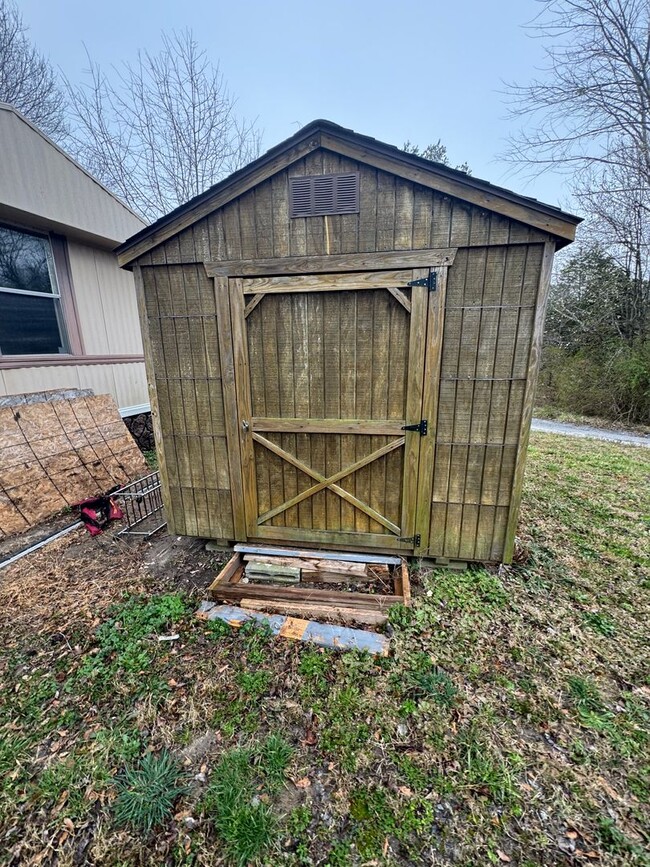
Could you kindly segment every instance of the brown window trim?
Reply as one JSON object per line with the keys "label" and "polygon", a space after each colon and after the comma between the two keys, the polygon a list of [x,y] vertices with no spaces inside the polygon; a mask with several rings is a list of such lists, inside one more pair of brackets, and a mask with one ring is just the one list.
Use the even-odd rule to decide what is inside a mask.
{"label": "brown window trim", "polygon": [[57,354],[55,355],[7,356],[0,355],[0,369],[14,369],[27,367],[60,366],[74,365],[78,366],[91,365],[103,365],[137,363],[144,363],[144,355],[71,355]]}

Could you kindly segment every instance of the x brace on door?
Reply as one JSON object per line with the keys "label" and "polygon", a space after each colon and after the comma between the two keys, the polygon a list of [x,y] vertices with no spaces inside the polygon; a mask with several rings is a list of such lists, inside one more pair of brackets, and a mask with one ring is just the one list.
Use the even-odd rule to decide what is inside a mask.
{"label": "x brace on door", "polygon": [[343,488],[336,484],[336,482],[400,447],[404,446],[406,438],[402,437],[383,446],[327,478],[301,461],[296,457],[279,446],[257,433],[253,432],[252,436],[255,441],[318,482],[285,502],[261,515],[257,521],[258,525],[265,523],[277,515],[324,489],[328,489],[367,515],[397,536],[401,533],[400,528],[387,518]]}

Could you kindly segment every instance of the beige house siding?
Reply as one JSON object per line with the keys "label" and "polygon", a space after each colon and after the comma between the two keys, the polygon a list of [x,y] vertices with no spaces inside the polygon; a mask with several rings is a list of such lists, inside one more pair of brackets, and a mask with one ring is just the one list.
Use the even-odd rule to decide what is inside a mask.
{"label": "beige house siding", "polygon": [[2,157],[2,170],[0,174],[0,212],[5,211],[5,218],[31,226],[91,240],[108,249],[143,228],[144,224],[131,210],[121,203],[56,145],[9,106],[0,103],[0,153]]}
{"label": "beige house siding", "polygon": [[0,395],[8,395],[64,388],[92,389],[97,394],[112,394],[121,410],[148,405],[149,400],[143,362],[132,362],[119,364],[88,364],[27,367],[0,370]]}
{"label": "beige house siding", "polygon": [[73,242],[68,242],[68,255],[78,317],[85,353],[92,355],[127,354],[142,355],[143,351],[134,286],[132,275],[118,268],[114,254]]}
{"label": "beige house siding", "polygon": [[10,107],[0,103],[0,224],[50,236],[70,354],[58,356],[0,356],[0,395],[64,388],[91,388],[97,394],[111,393],[121,410],[139,411],[149,403],[143,357],[143,353],[133,276],[119,268],[113,249],[118,243],[144,227],[145,223],[27,120]]}

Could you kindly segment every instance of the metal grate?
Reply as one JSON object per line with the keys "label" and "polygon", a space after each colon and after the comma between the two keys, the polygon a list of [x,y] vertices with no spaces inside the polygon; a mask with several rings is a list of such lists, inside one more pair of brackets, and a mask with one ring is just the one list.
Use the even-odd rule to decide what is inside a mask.
{"label": "metal grate", "polygon": [[117,491],[113,495],[120,503],[124,511],[126,526],[119,531],[118,535],[135,535],[148,538],[166,525],[163,508],[160,476],[158,472],[154,472],[136,481],[129,483]]}
{"label": "metal grate", "polygon": [[331,174],[314,176],[294,177],[289,179],[290,187],[290,218],[300,217],[336,214],[359,213],[359,173],[348,173],[346,174]]}

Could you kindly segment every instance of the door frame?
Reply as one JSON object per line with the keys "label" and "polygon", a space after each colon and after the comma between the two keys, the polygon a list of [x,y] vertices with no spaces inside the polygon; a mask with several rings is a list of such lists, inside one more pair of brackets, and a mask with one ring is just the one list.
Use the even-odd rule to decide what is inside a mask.
{"label": "door frame", "polygon": [[[252,260],[225,261],[205,263],[206,273],[214,280],[226,432],[232,497],[234,536],[239,542],[254,538],[271,540],[278,528],[285,538],[297,542],[310,540],[325,545],[379,548],[415,554],[425,554],[428,546],[444,312],[448,268],[453,264],[458,248],[436,248],[423,250]],[[352,534],[344,532],[255,526],[256,536],[250,536],[247,515],[257,514],[257,503],[251,499],[251,492],[257,491],[252,443],[248,448],[239,419],[251,419],[250,390],[245,318],[264,297],[251,291],[244,294],[244,278],[268,278],[363,272],[405,270],[414,268],[415,280],[434,271],[436,275],[436,291],[430,291],[424,287],[412,287],[409,375],[412,363],[423,370],[416,389],[408,389],[406,419],[411,424],[411,415],[429,419],[428,436],[406,431],[406,437],[419,437],[419,449],[405,447],[402,529],[404,537],[420,535],[419,545],[382,534]],[[407,516],[404,508],[408,501],[414,505]]]}

